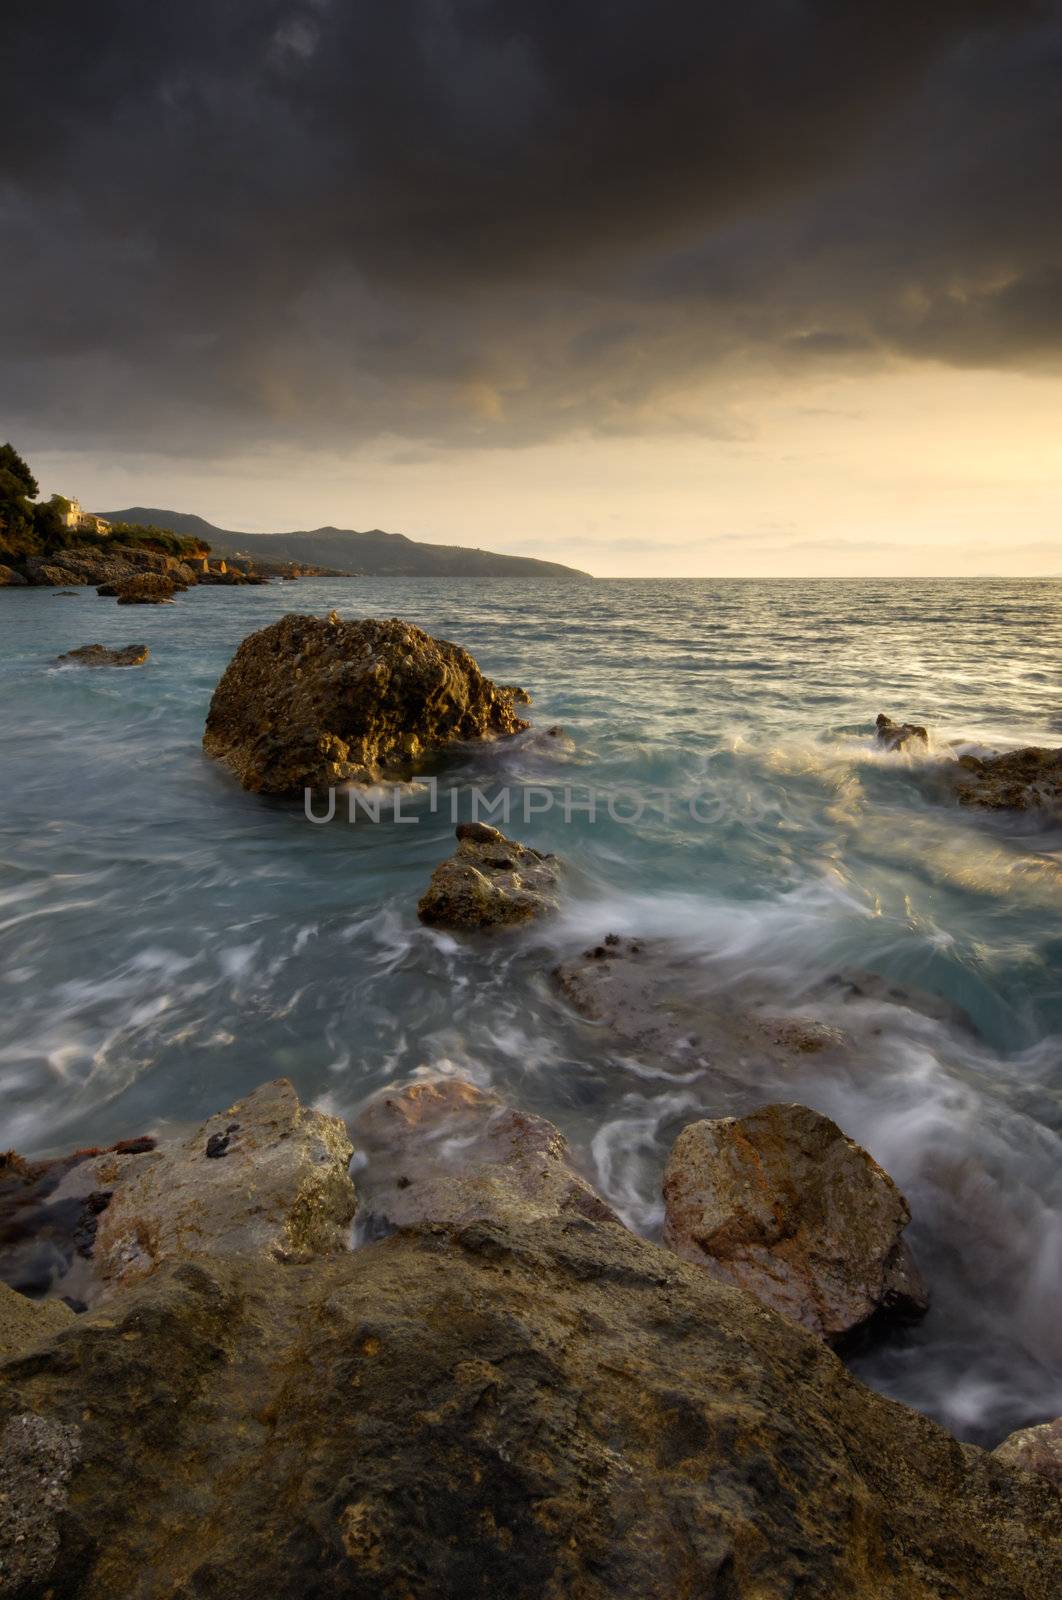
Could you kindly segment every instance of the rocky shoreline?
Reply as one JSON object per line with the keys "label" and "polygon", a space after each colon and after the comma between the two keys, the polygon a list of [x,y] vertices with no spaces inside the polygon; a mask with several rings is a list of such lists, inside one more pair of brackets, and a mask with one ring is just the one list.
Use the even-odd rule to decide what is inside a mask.
{"label": "rocky shoreline", "polygon": [[[70,1159],[54,1192],[106,1193],[90,1255],[95,1282],[91,1309],[11,1315],[14,1291],[4,1290],[0,1376],[0,1594],[5,1596],[320,1595],[379,1597],[715,1595],[852,1597],[961,1596],[1050,1600],[1062,1579],[1062,1496],[1022,1445],[992,1456],[859,1385],[821,1338],[672,1251],[629,1234],[572,1166],[558,1130],[452,1079],[418,1082],[374,1098],[352,1126],[301,1106],[288,1082],[269,1083],[182,1138]],[[368,1242],[349,1250],[350,1224],[362,1198],[373,1214]]]}
{"label": "rocky shoreline", "polygon": [[[422,1076],[373,1095],[350,1122],[303,1104],[288,1080],[270,1081],[181,1135],[152,1132],[51,1160],[0,1159],[0,1600],[274,1594],[371,1600],[713,1595],[739,1600],[941,1597],[1052,1600],[1062,1589],[1062,1419],[1020,1431],[990,1454],[860,1385],[837,1353],[923,1316],[933,1294],[905,1237],[911,1208],[889,1175],[835,1122],[796,1100],[768,1098],[741,1116],[695,1117],[677,1130],[662,1180],[663,1242],[633,1234],[589,1180],[555,1125],[461,1078]],[[491,681],[468,652],[398,619],[351,621],[290,615],[244,639],[215,689],[203,746],[250,793],[288,797],[428,773],[456,751],[525,733],[527,691]],[[555,992],[579,1016],[660,1063],[703,1064],[748,1086],[807,1057],[848,1068],[854,1041],[800,1005],[737,984],[705,1000],[677,943],[608,934],[553,969]],[[422,923],[474,938],[551,916],[563,903],[565,865],[479,821],[457,826],[457,851],[436,866],[416,909]],[[1030,750],[950,762],[943,789],[954,804],[1051,812],[1061,797],[1062,751]],[[164,601],[204,575],[162,556],[103,579],[118,600]],[[874,737],[889,757],[929,751],[928,729],[879,715]],[[65,665],[141,665],[147,647],[68,651]],[[830,982],[860,998],[882,992],[876,975],[842,970]],[[903,1003],[934,1018],[942,1002],[905,992]]]}

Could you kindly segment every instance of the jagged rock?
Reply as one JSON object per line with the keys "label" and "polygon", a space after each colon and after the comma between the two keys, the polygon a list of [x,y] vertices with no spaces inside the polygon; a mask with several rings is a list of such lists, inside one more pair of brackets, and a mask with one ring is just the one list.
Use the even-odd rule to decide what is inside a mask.
{"label": "jagged rock", "polygon": [[57,658],[57,664],[67,663],[93,667],[107,666],[128,667],[142,664],[148,660],[150,652],[147,646],[142,644],[134,644],[113,649],[97,644],[91,644],[67,652]]}
{"label": "jagged rock", "polygon": [[170,574],[147,572],[113,585],[103,585],[96,591],[102,595],[113,591],[119,605],[168,603],[177,594],[184,591],[186,586]]}
{"label": "jagged rock", "polygon": [[1042,811],[1054,819],[1062,818],[1062,749],[1026,747],[993,757],[962,756],[948,775],[961,804],[993,810]]}
{"label": "jagged rock", "polygon": [[61,562],[33,557],[23,561],[23,571],[27,582],[33,586],[61,588],[86,584],[88,580],[77,571]]}
{"label": "jagged rock", "polygon": [[226,763],[247,790],[273,794],[301,794],[306,787],[322,791],[335,784],[408,777],[434,754],[459,741],[498,738],[527,726],[514,712],[512,690],[499,690],[479,669],[470,653],[398,619],[343,622],[334,611],[326,620],[291,614],[243,640],[214,692],[203,741],[206,752]]}
{"label": "jagged rock", "polygon": [[495,1095],[464,1080],[449,1078],[416,1082],[375,1095],[355,1120],[352,1131],[362,1161],[358,1179],[362,1229],[366,1234],[428,1222],[459,1226],[480,1219],[525,1221],[574,1214],[615,1221],[615,1215],[570,1164],[564,1135],[545,1119],[508,1106]]}
{"label": "jagged rock", "polygon": [[225,1257],[171,1265],[76,1322],[56,1343],[0,1367],[0,1426],[35,1430],[34,1451],[13,1451],[15,1484],[68,1481],[43,1512],[52,1532],[13,1580],[36,1600],[50,1590],[63,1600],[163,1600],[163,1596],[313,1596],[317,1600],[463,1600],[496,1596],[511,1600],[673,1600],[682,1595],[758,1600],[1054,1600],[1062,1585],[1062,1501],[1047,1484],[957,1442],[931,1421],[864,1389],[821,1342],[676,1257],[611,1223],[571,1217],[409,1228],[358,1251],[295,1264]]}
{"label": "jagged rock", "polygon": [[895,722],[884,713],[879,713],[876,719],[876,735],[878,742],[890,751],[898,751],[914,741],[928,746],[928,735],[926,727],[905,722],[900,724]]}
{"label": "jagged rock", "polygon": [[1062,1491],[1062,1418],[1017,1431],[1004,1440],[993,1452],[994,1457],[1009,1465],[1039,1474]]}
{"label": "jagged rock", "polygon": [[928,1304],[925,1288],[902,1234],[911,1217],[907,1203],[887,1173],[829,1119],[802,1105],[769,1105],[745,1117],[698,1121],[684,1128],[669,1155],[664,1177],[665,1243],[724,1282],[736,1284],[793,1321],[834,1343],[885,1319],[909,1320],[925,1313]]}
{"label": "jagged rock", "polygon": [[155,1270],[165,1260],[240,1254],[286,1260],[346,1247],[348,1228],[355,1211],[355,1193],[348,1171],[352,1148],[341,1119],[302,1107],[290,1081],[283,1079],[262,1086],[181,1141],[165,1142],[146,1154],[107,1153],[89,1163],[94,1189],[111,1195],[98,1223],[92,1257],[94,1271],[110,1286],[124,1285]]}
{"label": "jagged rock", "polygon": [[0,1360],[17,1353],[60,1330],[73,1320],[74,1312],[59,1299],[32,1300],[0,1281]]}
{"label": "jagged rock", "polygon": [[0,587],[9,586],[27,586],[27,579],[20,573],[6,565],[0,564]]}
{"label": "jagged rock", "polygon": [[428,886],[418,904],[418,917],[428,925],[465,930],[482,930],[525,923],[557,908],[558,863],[555,856],[544,854],[507,838],[501,831],[484,823],[466,823],[457,826],[458,847],[454,855],[436,866]]}

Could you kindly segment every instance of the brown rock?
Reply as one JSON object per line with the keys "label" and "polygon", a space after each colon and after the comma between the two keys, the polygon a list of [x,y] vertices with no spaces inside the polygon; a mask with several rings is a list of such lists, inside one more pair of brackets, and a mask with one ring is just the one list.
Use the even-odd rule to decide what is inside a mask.
{"label": "brown rock", "polygon": [[1014,1432],[993,1451],[993,1456],[1011,1466],[1040,1474],[1057,1488],[1062,1491],[1062,1418]]}
{"label": "brown rock", "polygon": [[[170,574],[147,572],[120,582],[113,586],[118,605],[168,603],[177,594],[184,591],[186,586]],[[98,593],[108,592],[112,586],[106,585],[99,588]]]}
{"label": "brown rock", "polygon": [[557,908],[558,864],[556,858],[508,839],[499,830],[482,823],[466,823],[457,826],[458,847],[455,854],[437,866],[418,905],[418,917],[428,925],[464,930],[483,930],[526,923]]}
{"label": "brown rock", "polygon": [[107,666],[128,667],[142,664],[148,660],[150,652],[145,644],[134,644],[113,649],[97,644],[91,644],[67,652],[57,658],[57,664],[67,663],[93,667]]}
{"label": "brown rock", "polygon": [[[33,1433],[23,1450],[4,1434],[9,1485],[23,1498],[14,1592],[38,1600],[50,1589],[64,1600],[163,1600],[164,1596],[311,1597],[315,1600],[679,1600],[1054,1600],[1062,1590],[1062,1501],[1046,1483],[956,1441],[929,1420],[866,1390],[821,1342],[676,1257],[614,1225],[568,1215],[525,1223],[410,1228],[360,1250],[296,1264],[228,1257],[171,1265],[69,1328],[58,1343],[0,1367],[0,1426]],[[29,1566],[23,1553],[30,1529],[44,1525]]]}
{"label": "brown rock", "polygon": [[928,746],[928,735],[926,727],[905,722],[900,725],[883,713],[879,713],[876,719],[876,735],[878,742],[891,752],[902,749],[910,743],[918,742]]}
{"label": "brown rock", "polygon": [[27,586],[27,579],[20,573],[6,565],[0,564],[0,587],[9,586]]}
{"label": "brown rock", "polygon": [[110,1286],[125,1285],[155,1270],[164,1260],[235,1255],[284,1259],[345,1248],[356,1199],[347,1168],[353,1151],[341,1119],[302,1107],[290,1081],[283,1079],[261,1086],[245,1099],[213,1117],[185,1140],[161,1143],[147,1154],[107,1153],[91,1163],[94,1188],[112,1193],[98,1224],[92,1260],[95,1271]]}
{"label": "brown rock", "polygon": [[461,1079],[422,1080],[376,1095],[356,1118],[351,1131],[364,1162],[358,1178],[362,1230],[369,1236],[382,1228],[407,1227],[426,1222],[460,1226],[479,1219],[526,1221],[566,1215],[580,1215],[616,1222],[613,1212],[569,1163],[567,1142],[556,1127],[544,1119],[504,1104],[496,1095]]}
{"label": "brown rock", "polygon": [[699,1121],[684,1128],[671,1151],[664,1174],[665,1242],[684,1258],[703,1266],[717,1278],[744,1288],[778,1312],[831,1342],[842,1340],[884,1319],[910,1319],[924,1313],[928,1304],[924,1287],[902,1234],[911,1216],[905,1199],[882,1168],[829,1119],[801,1105],[768,1105],[746,1117]]}
{"label": "brown rock", "polygon": [[1053,819],[1062,818],[1062,749],[1027,747],[993,757],[980,758],[972,755],[962,756],[949,776],[960,804],[992,810],[1042,811]]}
{"label": "brown rock", "polygon": [[203,741],[206,752],[225,762],[247,790],[275,794],[301,794],[306,787],[322,791],[335,784],[407,777],[433,755],[460,741],[498,738],[527,726],[515,715],[512,690],[499,690],[479,669],[469,652],[397,619],[343,622],[334,611],[327,620],[292,614],[244,639],[214,691]]}
{"label": "brown rock", "polygon": [[0,1281],[0,1361],[50,1337],[73,1320],[74,1312],[59,1299],[32,1300]]}

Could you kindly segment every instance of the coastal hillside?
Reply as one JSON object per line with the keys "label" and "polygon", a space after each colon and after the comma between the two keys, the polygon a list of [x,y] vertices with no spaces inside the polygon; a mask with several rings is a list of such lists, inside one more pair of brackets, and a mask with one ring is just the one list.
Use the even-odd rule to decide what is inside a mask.
{"label": "coastal hillside", "polygon": [[327,526],[312,530],[270,534],[252,534],[218,528],[199,516],[156,508],[135,507],[100,514],[109,521],[151,524],[181,535],[201,538],[220,556],[244,555],[256,558],[313,563],[364,576],[521,577],[586,580],[591,574],[558,563],[459,546],[427,544],[377,529],[360,531]]}

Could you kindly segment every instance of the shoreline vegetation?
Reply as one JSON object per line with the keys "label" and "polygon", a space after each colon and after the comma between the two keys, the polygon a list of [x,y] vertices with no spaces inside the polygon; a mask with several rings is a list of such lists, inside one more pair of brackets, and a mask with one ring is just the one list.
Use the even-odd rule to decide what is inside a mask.
{"label": "shoreline vegetation", "polygon": [[[421,1077],[374,1093],[350,1122],[302,1105],[290,1081],[270,1081],[182,1136],[134,1129],[118,1144],[41,1160],[0,1156],[0,1593],[14,1599],[174,1594],[373,1596],[653,1597],[942,1596],[1053,1600],[1062,1585],[1062,1437],[1051,1417],[986,1451],[860,1384],[842,1358],[922,1317],[934,1294],[905,1238],[911,1207],[886,1171],[837,1124],[796,1100],[684,1124],[663,1173],[663,1242],[633,1234],[579,1169],[555,1125],[460,1078]],[[515,739],[530,730],[525,689],[491,682],[468,651],[399,619],[350,621],[291,614],[243,639],[214,690],[202,744],[247,792],[271,797],[412,778],[473,742]],[[691,1013],[678,945],[601,931],[601,941],[544,976],[581,1017],[672,1066],[691,1049]],[[464,824],[454,856],[436,865],[417,912],[449,938],[503,940],[561,905],[565,865],[481,823]],[[166,599],[192,581],[262,582],[261,573],[210,568],[210,550],[159,546],[149,524],[113,557],[111,529],[56,547],[31,505],[19,560],[76,574],[135,548],[146,564],[99,585],[121,599]],[[852,1043],[842,1031],[736,993],[696,1026],[723,1072],[747,1073],[749,1060],[843,1059]],[[939,803],[1062,813],[1062,750],[1030,749],[940,763]],[[891,761],[930,746],[927,728],[879,714],[873,737]],[[140,665],[147,647],[94,648],[71,653],[86,667]]]}

